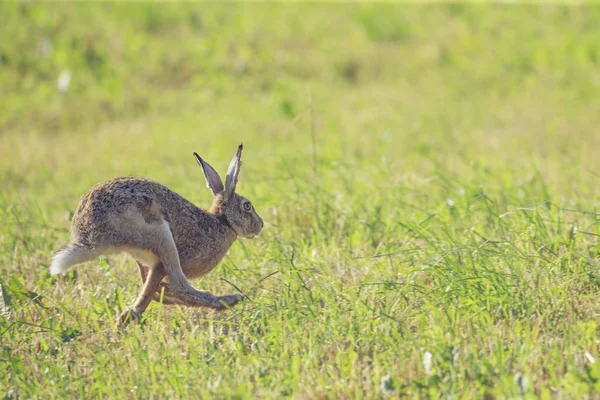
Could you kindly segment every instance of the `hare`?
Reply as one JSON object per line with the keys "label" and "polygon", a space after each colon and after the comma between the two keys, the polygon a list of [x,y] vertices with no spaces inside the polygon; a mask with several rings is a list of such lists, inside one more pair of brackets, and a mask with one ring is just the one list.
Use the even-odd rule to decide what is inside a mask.
{"label": "hare", "polygon": [[143,178],[123,177],[103,182],[93,187],[83,195],[72,220],[70,243],[54,255],[50,269],[51,274],[61,273],[80,263],[94,259],[101,255],[126,252],[136,260],[142,277],[143,287],[132,308],[122,313],[117,320],[118,325],[126,323],[131,319],[138,320],[152,300],[161,301],[165,304],[208,307],[219,310],[230,307],[241,301],[241,296],[237,294],[218,296],[206,291],[200,291],[191,286],[188,280],[205,275],[218,265],[237,237],[252,238],[262,231],[263,222],[249,201],[235,192],[241,165],[242,144],[240,144],[228,170],[224,186],[218,173],[196,153],[193,153],[203,171],[207,184],[214,196],[209,211],[199,208],[181,196],[158,183]]}

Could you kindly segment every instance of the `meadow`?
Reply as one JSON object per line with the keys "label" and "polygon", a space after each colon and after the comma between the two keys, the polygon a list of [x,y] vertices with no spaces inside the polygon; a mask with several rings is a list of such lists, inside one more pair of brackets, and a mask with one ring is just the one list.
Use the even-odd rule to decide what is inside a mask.
{"label": "meadow", "polygon": [[[0,217],[0,395],[7,399],[52,398],[543,398],[599,398],[600,194],[600,8],[594,6],[512,5],[267,4],[65,3],[40,4],[1,2],[0,7]],[[216,294],[243,293],[248,299],[227,312],[150,304],[143,323],[117,329],[114,318],[135,299],[141,286],[135,262],[126,256],[103,257],[55,278],[47,272],[52,254],[67,242],[70,220],[83,192],[101,180],[130,175],[152,178],[201,206],[208,207],[211,195],[191,152],[196,151],[223,175],[240,141],[245,147],[238,191],[250,199],[267,224],[259,238],[237,241],[220,266],[192,285]]]}

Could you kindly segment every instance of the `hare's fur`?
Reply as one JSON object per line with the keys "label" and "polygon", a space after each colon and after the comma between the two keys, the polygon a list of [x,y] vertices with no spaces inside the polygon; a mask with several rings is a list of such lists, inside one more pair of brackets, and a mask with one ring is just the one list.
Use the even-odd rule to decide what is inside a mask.
{"label": "hare's fur", "polygon": [[127,252],[137,261],[144,285],[131,313],[127,311],[120,316],[119,323],[139,316],[153,299],[158,300],[162,291],[163,303],[210,307],[220,309],[232,306],[241,300],[239,295],[214,296],[210,293],[194,289],[187,280],[205,275],[217,266],[238,236],[252,237],[260,232],[264,223],[247,200],[234,192],[240,167],[242,149],[241,144],[230,166],[225,188],[216,172],[196,154],[214,196],[211,208],[207,211],[197,207],[186,199],[162,185],[147,179],[130,177],[118,178],[98,184],[83,195],[72,221],[70,243],[54,255],[50,269],[52,274],[62,273],[79,263],[95,259],[100,255]]}

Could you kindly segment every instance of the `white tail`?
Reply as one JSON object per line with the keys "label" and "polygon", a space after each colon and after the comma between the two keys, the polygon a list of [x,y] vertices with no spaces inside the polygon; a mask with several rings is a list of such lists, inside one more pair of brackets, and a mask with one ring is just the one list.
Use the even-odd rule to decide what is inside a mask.
{"label": "white tail", "polygon": [[59,251],[53,256],[52,263],[50,267],[50,274],[55,275],[68,271],[72,266],[92,259],[96,257],[96,253],[93,251],[82,246],[73,244],[68,244],[67,246]]}

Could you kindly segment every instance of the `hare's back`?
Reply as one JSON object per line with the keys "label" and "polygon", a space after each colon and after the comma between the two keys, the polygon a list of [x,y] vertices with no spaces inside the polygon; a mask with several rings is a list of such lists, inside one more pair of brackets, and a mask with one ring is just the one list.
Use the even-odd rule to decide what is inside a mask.
{"label": "hare's back", "polygon": [[149,222],[163,218],[169,219],[168,214],[177,212],[188,213],[190,209],[194,207],[190,202],[161,184],[144,178],[128,177],[122,177],[99,183],[86,192],[82,197],[73,218],[72,229],[74,233],[100,229],[108,229],[117,220],[141,216]]}
{"label": "hare's back", "polygon": [[171,197],[176,194],[164,186],[156,182],[144,178],[128,177],[122,177],[99,183],[87,191],[81,198],[76,214],[87,213],[91,213],[99,217],[104,217],[109,214],[120,213],[129,210],[132,205],[144,204],[154,200],[164,204],[166,198]]}

